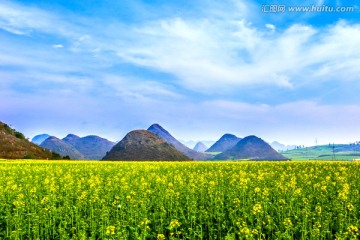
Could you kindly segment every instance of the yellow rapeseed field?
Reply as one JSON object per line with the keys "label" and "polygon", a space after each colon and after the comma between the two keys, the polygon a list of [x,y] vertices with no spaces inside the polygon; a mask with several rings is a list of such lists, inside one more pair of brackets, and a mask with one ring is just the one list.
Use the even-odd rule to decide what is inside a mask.
{"label": "yellow rapeseed field", "polygon": [[58,161],[11,161],[1,160],[0,168],[0,239],[228,239],[358,239],[360,222],[360,164],[353,162],[164,162],[124,162]]}

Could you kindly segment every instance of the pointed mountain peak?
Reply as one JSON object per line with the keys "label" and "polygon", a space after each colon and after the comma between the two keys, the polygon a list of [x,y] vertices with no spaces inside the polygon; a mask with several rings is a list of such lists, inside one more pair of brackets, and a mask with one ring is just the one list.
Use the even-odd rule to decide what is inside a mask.
{"label": "pointed mountain peak", "polygon": [[153,124],[148,129],[148,131],[154,133],[165,140],[166,141],[173,146],[178,150],[187,156],[192,159],[200,160],[207,159],[211,158],[212,156],[197,152],[189,148],[184,145],[174,137],[166,130],[161,126],[158,124]]}
{"label": "pointed mountain peak", "polygon": [[234,135],[229,133],[226,133],[216,142],[208,149],[207,148],[206,152],[223,152],[228,150],[235,146],[241,139]]}
{"label": "pointed mountain peak", "polygon": [[163,129],[161,125],[157,123],[152,124],[149,128],[158,128]]}
{"label": "pointed mountain peak", "polygon": [[171,135],[171,134],[160,125],[156,123],[154,124],[152,124],[147,130],[155,133],[156,135],[159,132],[166,133],[164,134]]}
{"label": "pointed mountain peak", "polygon": [[144,130],[135,130],[130,132],[117,144],[110,150],[103,159],[106,160],[127,160],[131,161],[138,160],[156,160],[177,161],[190,160],[189,158],[180,152],[167,142],[159,136],[150,131]]}
{"label": "pointed mountain peak", "polygon": [[198,152],[204,152],[206,151],[208,147],[204,144],[202,142],[198,142],[193,149],[194,150]]}

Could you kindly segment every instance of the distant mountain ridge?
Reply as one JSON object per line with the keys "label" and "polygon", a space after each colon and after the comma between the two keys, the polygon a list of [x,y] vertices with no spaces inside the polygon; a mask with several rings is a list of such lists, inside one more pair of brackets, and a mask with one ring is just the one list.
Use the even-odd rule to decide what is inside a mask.
{"label": "distant mountain ridge", "polygon": [[152,124],[148,129],[148,131],[150,131],[154,133],[162,138],[173,146],[178,150],[190,158],[196,160],[204,160],[212,158],[212,156],[207,154],[197,152],[187,147],[180,142],[176,139],[166,130],[158,124]]}
{"label": "distant mountain ridge", "polygon": [[64,138],[62,140],[74,146],[78,141],[79,141],[80,137],[74,134],[69,134]]}
{"label": "distant mountain ridge", "polygon": [[208,149],[207,148],[206,152],[223,152],[228,150],[235,146],[235,145],[242,139],[232,134],[226,133],[228,134],[225,134],[216,142]]}
{"label": "distant mountain ridge", "polygon": [[84,137],[80,137],[76,135],[72,134],[68,134],[65,138],[61,139],[52,136],[48,138],[40,144],[43,147],[52,151],[58,152],[61,156],[70,156],[71,159],[82,160],[99,160],[103,158],[106,154],[115,144],[107,139],[92,135]]}
{"label": "distant mountain ridge", "polygon": [[118,143],[107,153],[103,160],[116,160],[137,161],[141,160],[144,161],[148,160],[153,161],[186,161],[191,160],[162,138],[155,134],[149,131],[145,130],[135,130],[130,132]]}
{"label": "distant mountain ridge", "polygon": [[280,154],[276,151],[267,143],[262,139],[255,136],[248,136],[239,141],[234,147],[222,153],[215,156],[215,159],[219,160],[234,159],[241,159],[262,160],[287,160],[287,158]]}
{"label": "distant mountain ridge", "polygon": [[39,134],[41,135],[37,135],[32,138],[31,142],[35,143],[35,144],[39,145],[49,137],[51,136],[47,134]]}
{"label": "distant mountain ridge", "polygon": [[279,151],[283,151],[295,149],[297,147],[294,145],[287,145],[280,143],[276,141],[274,141],[270,144],[271,146],[271,147],[275,149],[275,150],[279,152]]}
{"label": "distant mountain ridge", "polygon": [[202,142],[205,146],[211,146],[217,141],[205,140],[194,141],[192,140],[179,140],[181,143],[191,149],[193,149],[195,147],[198,142]]}
{"label": "distant mountain ridge", "polygon": [[102,138],[98,136],[92,135],[80,138],[79,136],[72,134],[68,134],[63,140],[68,143],[75,147],[80,153],[84,155],[84,159],[91,160],[99,160],[103,158],[106,154],[114,145],[116,144],[104,138]]}
{"label": "distant mountain ridge", "polygon": [[205,152],[208,148],[206,145],[201,142],[198,142],[193,149],[194,150],[198,152]]}
{"label": "distant mountain ridge", "polygon": [[74,160],[85,159],[84,155],[78,151],[75,147],[68,143],[56,137],[53,136],[49,137],[39,145],[42,147],[51,150],[58,153],[63,157],[69,156],[70,158]]}

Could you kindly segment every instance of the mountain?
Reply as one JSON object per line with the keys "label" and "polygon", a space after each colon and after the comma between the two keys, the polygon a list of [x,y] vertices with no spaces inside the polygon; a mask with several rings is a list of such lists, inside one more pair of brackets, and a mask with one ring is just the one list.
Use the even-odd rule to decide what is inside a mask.
{"label": "mountain", "polygon": [[208,146],[212,146],[215,142],[216,141],[206,140],[202,140],[196,141],[190,140],[184,141],[186,140],[179,140],[180,142],[189,148],[192,149],[195,147],[198,142],[202,142],[204,145]]}
{"label": "mountain", "polygon": [[80,138],[79,136],[73,134],[69,134],[64,138],[62,140],[74,146]]}
{"label": "mountain", "polygon": [[104,138],[102,138],[98,136],[92,135],[81,138],[75,135],[70,134],[70,138],[69,135],[65,138],[64,137],[64,141],[66,141],[76,148],[78,151],[84,155],[84,159],[93,160],[99,160],[103,158],[106,154],[114,145],[116,144]]}
{"label": "mountain", "polygon": [[270,144],[272,148],[273,148],[277,151],[279,152],[282,151],[291,150],[296,148],[296,146],[294,145],[285,145],[276,141],[275,141]]}
{"label": "mountain", "polygon": [[253,136],[248,136],[239,141],[234,147],[222,153],[215,156],[215,159],[221,160],[232,159],[241,159],[262,160],[288,160],[284,156],[275,151],[271,146],[260,138]]}
{"label": "mountain", "polygon": [[118,143],[107,153],[103,160],[128,160],[132,161],[141,160],[152,160],[175,161],[179,161],[190,160],[189,158],[177,150],[163,139],[155,134],[149,131],[145,130],[135,130],[130,132]]}
{"label": "mountain", "polygon": [[192,159],[199,160],[203,160],[212,158],[212,156],[207,154],[197,152],[187,147],[180,142],[176,139],[167,131],[158,124],[152,124],[148,129],[148,131],[152,132],[159,136],[176,148],[178,150],[187,156]]}
{"label": "mountain", "polygon": [[80,138],[79,136],[73,134],[69,134],[62,140],[65,142],[71,145],[83,155],[85,157],[82,159],[93,160],[99,160],[103,158],[106,154],[114,145],[116,144],[104,138],[102,138],[98,136],[92,135]]}
{"label": "mountain", "polygon": [[203,142],[198,142],[193,149],[194,150],[198,152],[204,152],[209,148],[202,143]]}
{"label": "mountain", "polygon": [[58,154],[42,148],[34,143],[28,141],[23,134],[9,127],[7,124],[0,122],[0,158],[9,159],[58,159],[62,158]]}
{"label": "mountain", "polygon": [[241,139],[234,135],[230,134],[224,134],[218,141],[213,144],[210,148],[205,151],[208,152],[223,152],[228,150],[235,146]]}
{"label": "mountain", "polygon": [[68,156],[72,159],[77,159],[75,160],[84,159],[84,155],[82,154],[70,144],[56,137],[52,136],[51,136],[41,143],[41,147],[45,148],[58,153],[63,157]]}
{"label": "mountain", "polygon": [[47,134],[39,134],[41,135],[34,136],[31,141],[32,142],[38,145],[39,145],[49,137],[51,136]]}

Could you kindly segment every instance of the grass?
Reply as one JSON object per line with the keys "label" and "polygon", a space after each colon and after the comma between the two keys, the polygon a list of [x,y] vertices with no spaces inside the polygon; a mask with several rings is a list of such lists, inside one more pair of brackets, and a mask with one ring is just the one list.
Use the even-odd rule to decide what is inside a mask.
{"label": "grass", "polygon": [[222,152],[204,152],[207,154],[214,155],[214,156],[220,154]]}
{"label": "grass", "polygon": [[346,151],[346,147],[349,145],[341,144],[336,144],[338,145],[334,145],[334,153],[332,147],[328,145],[324,145],[318,146],[308,147],[297,149],[289,150],[281,152],[282,155],[291,159],[316,160],[348,160],[359,159],[360,157],[360,152],[358,151]]}

